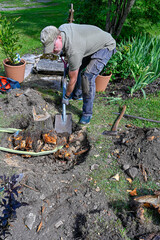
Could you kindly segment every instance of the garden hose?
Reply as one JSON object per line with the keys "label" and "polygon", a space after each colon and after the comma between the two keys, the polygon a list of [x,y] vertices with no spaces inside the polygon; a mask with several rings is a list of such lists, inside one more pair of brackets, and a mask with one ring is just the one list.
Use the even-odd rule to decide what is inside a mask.
{"label": "garden hose", "polygon": [[63,146],[59,146],[52,150],[39,152],[30,152],[17,150],[1,147],[0,146],[0,151],[3,151],[16,154],[28,155],[33,156],[41,156],[51,154],[58,151],[59,150],[63,148]]}
{"label": "garden hose", "polygon": [[11,128],[0,128],[0,132],[13,133],[19,131],[23,131],[21,129]]}

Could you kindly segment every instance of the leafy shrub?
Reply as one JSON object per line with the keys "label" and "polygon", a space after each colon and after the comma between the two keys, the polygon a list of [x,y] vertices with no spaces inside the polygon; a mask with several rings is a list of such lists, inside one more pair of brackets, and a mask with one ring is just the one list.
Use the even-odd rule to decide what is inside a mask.
{"label": "leafy shrub", "polygon": [[111,58],[105,67],[103,68],[102,73],[108,74],[112,73],[112,79],[115,79],[115,76],[120,75],[120,68],[119,63],[120,65],[123,59],[122,53],[118,50]]}
{"label": "leafy shrub", "polygon": [[0,207],[1,206],[3,210],[2,212],[3,216],[0,216],[0,227],[1,231],[0,233],[4,235],[4,236],[10,232],[7,232],[9,225],[9,220],[12,221],[16,218],[16,209],[20,207],[21,205],[22,204],[18,201],[17,201],[15,197],[18,197],[18,190],[22,187],[17,183],[22,180],[23,174],[17,175],[14,174],[14,175],[10,177],[10,178],[5,175],[4,176],[0,176],[1,182],[2,180],[1,185],[0,192],[2,192],[4,193],[4,197],[0,203]]}
{"label": "leafy shrub", "polygon": [[106,2],[102,0],[80,0],[82,1],[77,0],[73,0],[72,3],[73,3],[75,12],[74,13],[75,23],[86,24],[95,25],[103,29],[105,29],[106,15]]}
{"label": "leafy shrub", "polygon": [[[118,39],[126,37],[127,38],[132,35],[133,37],[136,33],[143,32],[152,32],[153,23],[154,24],[155,24],[159,23],[160,17],[159,11],[160,7],[160,3],[159,0],[150,1],[146,1],[142,0],[142,1],[137,0],[134,4],[124,23],[121,34],[122,35],[118,37]],[[110,14],[111,20],[117,13],[117,3],[122,2],[120,1],[110,1],[111,3],[111,7],[109,10],[108,5],[108,1],[106,0],[73,0],[72,2],[74,6],[74,11],[75,9],[74,15],[75,21],[76,23],[96,25],[104,30],[106,29],[106,21],[107,12],[111,13]],[[125,5],[127,1],[123,1]],[[113,36],[113,31],[112,34]]]}
{"label": "leafy shrub", "polygon": [[151,37],[148,35],[142,35],[144,36],[139,36],[130,38],[127,42],[125,41],[121,42],[117,47],[118,50],[116,54],[112,56],[112,57],[109,61],[106,67],[113,70],[112,73],[119,76],[124,79],[129,78],[134,78],[135,82],[135,85],[134,85],[131,90],[130,88],[131,96],[135,90],[136,91],[140,89],[142,90],[144,96],[145,96],[145,92],[143,88],[144,88],[155,80],[160,76],[160,40],[155,37]]}
{"label": "leafy shrub", "polygon": [[19,17],[17,18],[8,19],[6,16],[0,16],[0,47],[1,47],[3,52],[9,60],[13,65],[17,63],[16,56],[17,52],[22,46],[18,43],[19,41],[19,35],[17,31],[16,32],[15,27],[14,25],[17,20],[18,22]]}

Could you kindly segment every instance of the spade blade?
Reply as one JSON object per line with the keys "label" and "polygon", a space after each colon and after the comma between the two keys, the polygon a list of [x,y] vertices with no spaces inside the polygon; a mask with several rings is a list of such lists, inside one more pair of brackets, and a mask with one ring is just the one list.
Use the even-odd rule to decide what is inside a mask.
{"label": "spade blade", "polygon": [[70,134],[72,133],[72,115],[70,114],[66,114],[66,118],[65,121],[63,120],[62,115],[58,114],[55,117],[55,131],[58,133],[64,133],[66,132]]}

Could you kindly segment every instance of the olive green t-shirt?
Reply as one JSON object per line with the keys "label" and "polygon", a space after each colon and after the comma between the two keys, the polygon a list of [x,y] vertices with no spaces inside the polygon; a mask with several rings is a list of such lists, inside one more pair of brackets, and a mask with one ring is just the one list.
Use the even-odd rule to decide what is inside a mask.
{"label": "olive green t-shirt", "polygon": [[59,27],[59,29],[61,32],[63,46],[63,50],[65,53],[67,57],[70,71],[73,71],[78,70],[82,63],[82,59],[87,56],[91,55],[99,50],[104,48],[108,48],[109,50],[113,50],[116,46],[116,42],[110,34],[106,32],[95,26],[90,25],[76,24],[71,23],[71,24],[67,23],[69,24],[64,24]]}

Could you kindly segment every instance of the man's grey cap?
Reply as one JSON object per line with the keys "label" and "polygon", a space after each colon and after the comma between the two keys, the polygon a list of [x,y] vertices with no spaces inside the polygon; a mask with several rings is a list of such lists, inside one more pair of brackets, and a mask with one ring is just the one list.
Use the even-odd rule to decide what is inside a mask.
{"label": "man's grey cap", "polygon": [[40,35],[40,39],[44,47],[44,53],[52,53],[53,51],[54,45],[54,41],[57,37],[59,33],[59,30],[54,26],[48,26],[46,27],[42,30]]}

